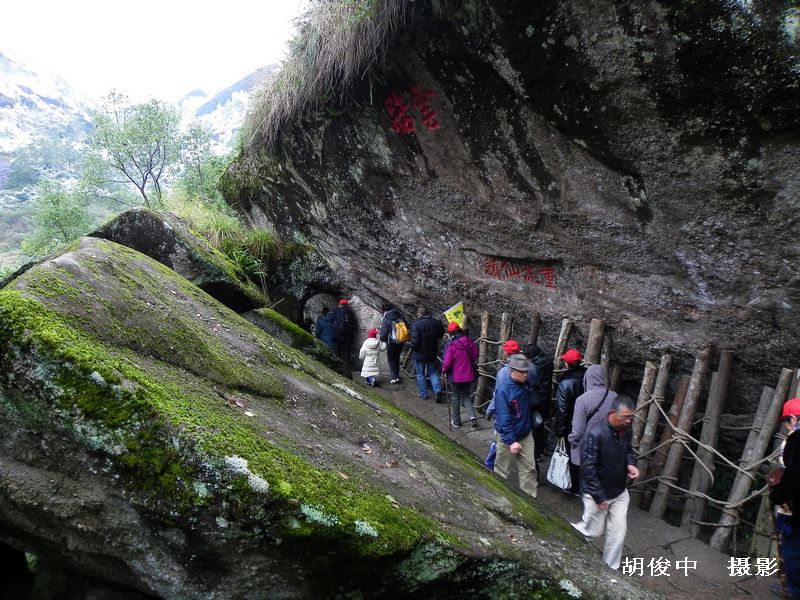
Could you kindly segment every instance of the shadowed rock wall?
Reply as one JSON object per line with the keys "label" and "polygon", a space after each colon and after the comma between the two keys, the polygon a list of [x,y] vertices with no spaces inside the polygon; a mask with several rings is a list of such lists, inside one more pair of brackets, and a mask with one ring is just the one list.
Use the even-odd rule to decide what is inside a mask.
{"label": "shadowed rock wall", "polygon": [[[571,316],[584,336],[591,317],[605,318],[613,341],[612,358],[626,364],[630,382],[644,361],[670,349],[690,368],[690,353],[706,343],[734,350],[737,359],[728,410],[745,410],[757,402],[761,384],[775,384],[780,366],[795,366],[800,358],[795,342],[800,331],[797,225],[800,150],[798,143],[800,63],[797,40],[797,10],[784,3],[619,2],[575,0],[537,3],[416,2],[404,32],[345,107],[326,107],[289,130],[274,153],[251,148],[231,167],[225,186],[228,201],[286,238],[313,242],[344,281],[363,297],[388,298],[407,308],[421,300],[441,311],[463,298],[470,313],[510,311],[521,320],[534,309],[544,314],[543,343],[552,349],[561,317]],[[416,132],[402,133],[408,121],[395,121],[397,97],[407,103]]]}

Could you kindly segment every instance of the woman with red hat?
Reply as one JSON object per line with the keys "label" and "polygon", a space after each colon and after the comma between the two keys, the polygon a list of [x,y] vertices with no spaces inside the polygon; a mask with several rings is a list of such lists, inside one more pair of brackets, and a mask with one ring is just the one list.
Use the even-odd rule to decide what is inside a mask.
{"label": "woman with red hat", "polygon": [[461,427],[461,417],[460,408],[462,400],[464,401],[472,426],[477,428],[477,420],[470,391],[472,382],[476,379],[476,370],[475,365],[478,359],[479,351],[478,347],[468,334],[455,322],[450,322],[447,329],[452,338],[446,349],[441,369],[453,385],[453,393],[451,399],[451,425],[455,428]]}
{"label": "woman with red hat", "polygon": [[[585,367],[581,366],[582,356],[580,351],[574,348],[566,351],[560,358],[565,362],[567,369],[562,375],[556,392],[555,409],[553,428],[555,438],[564,440],[565,447],[569,448],[568,437],[572,430],[572,422],[576,399],[584,393],[583,379],[586,371]],[[580,492],[580,467],[570,460],[569,468],[572,486],[567,492],[577,496]]]}

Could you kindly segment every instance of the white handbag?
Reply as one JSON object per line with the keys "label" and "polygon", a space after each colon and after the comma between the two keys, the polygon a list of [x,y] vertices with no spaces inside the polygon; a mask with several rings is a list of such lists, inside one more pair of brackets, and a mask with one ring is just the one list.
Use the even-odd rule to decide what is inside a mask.
{"label": "white handbag", "polygon": [[569,466],[569,455],[565,447],[564,439],[561,437],[557,443],[551,458],[547,474],[547,481],[556,487],[565,490],[571,489],[572,484]]}

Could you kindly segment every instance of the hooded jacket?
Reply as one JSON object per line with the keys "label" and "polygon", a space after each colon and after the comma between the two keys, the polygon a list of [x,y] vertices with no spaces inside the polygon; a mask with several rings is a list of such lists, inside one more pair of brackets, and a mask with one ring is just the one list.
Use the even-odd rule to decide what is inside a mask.
{"label": "hooded jacket", "polygon": [[478,347],[474,341],[467,335],[461,332],[455,336],[447,346],[442,365],[442,372],[447,373],[452,372],[450,376],[452,383],[469,383],[475,380],[475,371],[473,366],[478,359],[479,351]]}
{"label": "hooded jacket", "polygon": [[361,376],[365,378],[371,376],[378,376],[380,372],[379,356],[381,352],[386,350],[386,344],[375,338],[367,338],[363,343],[359,353],[359,357],[363,362],[361,372]]}
{"label": "hooded jacket", "polygon": [[[586,432],[592,429],[606,419],[611,409],[611,404],[617,396],[615,392],[608,390],[605,386],[605,371],[600,365],[592,365],[587,370],[584,376],[584,393],[576,399],[572,423],[571,433],[567,436],[571,446],[570,457],[573,464],[580,465],[580,445]],[[586,418],[592,415],[588,423]]]}

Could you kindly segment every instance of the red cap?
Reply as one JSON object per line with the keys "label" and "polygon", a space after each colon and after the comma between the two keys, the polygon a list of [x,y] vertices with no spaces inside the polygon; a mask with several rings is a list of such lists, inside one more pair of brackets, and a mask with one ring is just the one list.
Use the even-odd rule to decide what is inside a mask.
{"label": "red cap", "polygon": [[376,338],[378,333],[378,330],[375,328],[373,328],[369,330],[367,335],[368,335],[369,338]]}
{"label": "red cap", "polygon": [[569,364],[576,364],[581,361],[583,357],[580,351],[576,349],[572,348],[559,357]]}
{"label": "red cap", "polygon": [[449,323],[447,329],[448,333],[452,333],[461,329],[458,323],[454,321]]}
{"label": "red cap", "polygon": [[519,343],[515,340],[507,340],[503,345],[503,349],[506,355],[509,356],[522,352]]}
{"label": "red cap", "polygon": [[347,305],[348,303],[348,302],[345,298],[339,300],[339,305]]}
{"label": "red cap", "polygon": [[783,405],[783,409],[782,413],[781,420],[788,416],[796,416],[800,415],[800,397],[796,397],[789,400]]}

